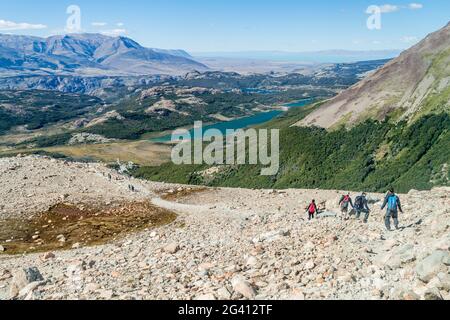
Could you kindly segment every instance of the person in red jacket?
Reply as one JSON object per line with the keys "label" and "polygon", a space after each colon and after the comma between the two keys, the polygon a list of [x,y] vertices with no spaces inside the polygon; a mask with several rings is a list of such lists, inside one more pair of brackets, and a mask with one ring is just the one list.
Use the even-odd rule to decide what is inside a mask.
{"label": "person in red jacket", "polygon": [[311,203],[308,207],[309,220],[310,220],[314,219],[314,215],[318,213],[318,209],[316,203],[315,199],[314,201],[313,199]]}
{"label": "person in red jacket", "polygon": [[339,202],[340,208],[341,208],[341,212],[344,216],[345,215],[349,212],[348,211],[350,205],[353,209],[354,207],[353,202],[349,192],[347,194],[342,196]]}

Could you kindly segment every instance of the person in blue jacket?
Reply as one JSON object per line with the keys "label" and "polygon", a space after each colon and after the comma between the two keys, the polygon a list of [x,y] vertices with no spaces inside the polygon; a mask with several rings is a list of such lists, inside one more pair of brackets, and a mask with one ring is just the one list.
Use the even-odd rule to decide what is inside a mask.
{"label": "person in blue jacket", "polygon": [[391,226],[391,218],[392,220],[393,218],[395,227],[398,231],[399,227],[399,223],[398,214],[399,210],[402,214],[403,212],[401,205],[400,199],[395,193],[393,188],[391,188],[385,199],[381,209],[382,211],[387,206],[387,210],[385,218],[385,224],[388,231],[392,231]]}

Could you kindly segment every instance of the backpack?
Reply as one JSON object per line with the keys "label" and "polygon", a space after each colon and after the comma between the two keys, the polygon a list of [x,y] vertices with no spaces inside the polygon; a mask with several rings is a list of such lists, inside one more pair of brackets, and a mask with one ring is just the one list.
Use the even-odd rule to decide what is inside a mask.
{"label": "backpack", "polygon": [[309,207],[308,212],[311,214],[315,213],[316,209],[315,211],[315,204],[313,203],[311,203]]}
{"label": "backpack", "polygon": [[398,199],[396,195],[391,195],[390,197],[389,195],[388,202],[388,209],[391,210],[395,210],[393,211],[397,210],[397,199]]}
{"label": "backpack", "polygon": [[363,198],[362,196],[358,196],[355,200],[355,207],[359,209],[363,207]]}

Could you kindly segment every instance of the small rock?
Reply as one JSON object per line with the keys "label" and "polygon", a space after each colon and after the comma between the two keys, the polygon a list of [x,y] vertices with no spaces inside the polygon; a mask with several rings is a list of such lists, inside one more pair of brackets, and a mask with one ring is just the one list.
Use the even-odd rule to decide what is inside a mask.
{"label": "small rock", "polygon": [[199,271],[207,271],[209,272],[213,267],[214,266],[210,263],[203,263],[199,265],[198,268]]}
{"label": "small rock", "polygon": [[76,243],[72,245],[72,249],[78,249],[82,246],[81,245],[80,243]]}
{"label": "small rock", "polygon": [[121,274],[117,271],[112,271],[111,274],[112,277],[115,278],[120,278]]}
{"label": "small rock", "polygon": [[86,270],[86,264],[84,261],[78,260],[80,261],[76,261],[67,266],[67,267],[66,271],[68,276],[70,277],[81,274],[82,272]]}
{"label": "small rock", "polygon": [[90,283],[86,285],[85,290],[86,292],[91,293],[89,292],[94,292],[100,289],[100,285],[99,285],[95,283]]}
{"label": "small rock", "polygon": [[0,281],[6,280],[11,278],[13,277],[9,270],[2,270],[0,273]]}
{"label": "small rock", "polygon": [[218,297],[222,300],[227,300],[231,299],[231,294],[227,288],[223,287],[224,288],[220,288],[217,292]]}
{"label": "small rock", "polygon": [[258,262],[257,258],[256,258],[252,256],[253,257],[248,258],[246,262],[246,265],[249,266],[255,266]]}
{"label": "small rock", "polygon": [[311,270],[315,268],[316,265],[315,264],[313,261],[308,261],[305,265],[305,269],[307,270]]}
{"label": "small rock", "polygon": [[46,253],[41,256],[41,260],[46,261],[52,259],[56,258],[55,257],[55,254],[51,252],[48,252]]}
{"label": "small rock", "polygon": [[178,267],[176,266],[172,266],[174,267],[171,267],[171,273],[176,274],[177,274],[182,270]]}
{"label": "small rock", "polygon": [[214,301],[216,300],[216,296],[215,298],[214,294],[208,293],[210,294],[204,294],[199,296],[194,299],[194,300],[201,301]]}
{"label": "small rock", "polygon": [[232,286],[235,291],[248,299],[253,299],[256,295],[256,293],[252,286],[246,281],[246,279],[241,276],[235,276],[231,281]]}
{"label": "small rock", "polygon": [[410,291],[406,292],[403,296],[403,299],[409,301],[415,301],[420,300],[420,296],[416,294],[416,293],[412,291]]}
{"label": "small rock", "polygon": [[296,301],[301,301],[305,300],[305,296],[303,292],[298,288],[294,288],[290,297],[289,300]]}
{"label": "small rock", "polygon": [[163,248],[163,249],[166,253],[173,254],[177,253],[178,252],[180,248],[179,248],[178,244],[174,243],[172,243],[168,245]]}
{"label": "small rock", "polygon": [[437,288],[431,288],[427,290],[424,295],[425,300],[443,300],[442,296]]}
{"label": "small rock", "polygon": [[101,290],[100,289],[99,294],[100,299],[109,300],[111,300],[113,298],[114,294],[112,290]]}

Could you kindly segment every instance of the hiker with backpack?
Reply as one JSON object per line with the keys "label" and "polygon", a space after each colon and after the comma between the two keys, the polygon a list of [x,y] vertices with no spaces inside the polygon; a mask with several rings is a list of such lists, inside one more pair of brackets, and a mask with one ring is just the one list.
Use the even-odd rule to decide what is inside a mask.
{"label": "hiker with backpack", "polygon": [[356,198],[354,208],[356,212],[356,219],[360,219],[361,213],[364,213],[365,215],[364,219],[364,223],[368,223],[368,221],[370,213],[370,209],[368,205],[367,195],[364,191],[364,193]]}
{"label": "hiker with backpack", "polygon": [[395,193],[393,188],[392,187],[387,195],[382,206],[381,210],[383,210],[386,206],[387,208],[387,212],[385,218],[385,224],[388,231],[392,231],[391,226],[391,219],[395,220],[394,221],[395,229],[399,230],[399,225],[398,214],[399,210],[402,214],[403,212],[401,205],[400,199]]}
{"label": "hiker with backpack", "polygon": [[310,220],[314,219],[314,215],[317,214],[318,214],[318,210],[315,199],[314,201],[313,199],[311,203],[308,207],[309,220]]}
{"label": "hiker with backpack", "polygon": [[341,213],[343,214],[347,214],[348,212],[349,206],[350,204],[353,209],[354,207],[351,197],[349,192],[347,195],[343,195],[340,200],[339,203],[339,204],[341,208]]}

